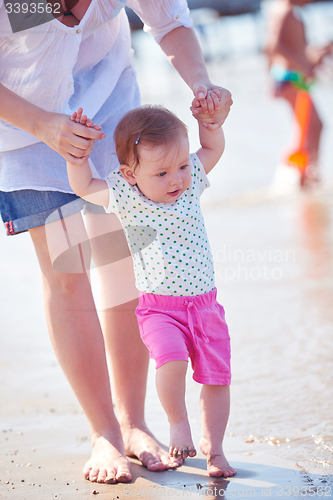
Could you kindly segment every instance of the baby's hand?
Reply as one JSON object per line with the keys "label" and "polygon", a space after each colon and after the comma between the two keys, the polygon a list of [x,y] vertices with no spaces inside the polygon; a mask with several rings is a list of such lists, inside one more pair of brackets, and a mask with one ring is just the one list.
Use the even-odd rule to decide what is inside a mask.
{"label": "baby's hand", "polygon": [[219,109],[220,99],[220,93],[218,89],[214,89],[209,91],[208,89],[207,94],[205,99],[201,101],[197,101],[197,99],[194,99],[191,106],[192,116],[202,123],[203,126],[209,128],[209,121],[205,122],[199,119],[196,115],[203,113],[210,115],[212,115],[215,110]]}
{"label": "baby's hand", "polygon": [[99,131],[102,129],[99,125],[94,124],[94,122],[85,115],[82,115],[83,111],[83,109],[79,107],[78,111],[73,113],[71,117],[71,120],[81,124]]}
{"label": "baby's hand", "polygon": [[221,97],[220,92],[217,88],[212,90],[208,90],[205,99],[199,101],[195,98],[193,99],[191,109],[193,112],[195,109],[196,113],[194,114],[204,113],[213,114],[215,110],[219,108],[220,99]]}

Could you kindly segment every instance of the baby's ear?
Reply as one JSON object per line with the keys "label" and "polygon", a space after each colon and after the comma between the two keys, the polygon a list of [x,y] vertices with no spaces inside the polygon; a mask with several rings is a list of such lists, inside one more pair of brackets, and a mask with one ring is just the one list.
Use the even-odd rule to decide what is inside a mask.
{"label": "baby's ear", "polygon": [[119,170],[126,181],[132,185],[134,185],[136,184],[136,180],[133,169],[128,165],[122,164],[124,165],[120,165]]}

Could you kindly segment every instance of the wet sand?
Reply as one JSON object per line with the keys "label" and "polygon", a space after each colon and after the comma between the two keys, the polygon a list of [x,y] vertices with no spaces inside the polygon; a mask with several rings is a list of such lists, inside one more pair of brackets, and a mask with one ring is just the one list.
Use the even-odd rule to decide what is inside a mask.
{"label": "wet sand", "polygon": [[[20,240],[0,235],[2,252],[1,275],[7,288],[2,287],[2,318],[0,362],[1,366],[0,498],[18,500],[60,498],[76,498],[87,500],[92,494],[108,499],[132,497],[188,496],[192,498],[239,498],[245,496],[278,498],[290,496],[308,498],[332,493],[333,479],[329,468],[310,463],[302,453],[302,448],[288,449],[281,436],[282,455],[277,436],[271,438],[271,443],[260,442],[258,429],[271,426],[272,432],[277,429],[292,433],[295,408],[289,401],[293,398],[300,404],[295,394],[309,398],[312,405],[310,389],[303,387],[298,373],[294,376],[295,392],[289,392],[282,374],[275,378],[267,366],[281,363],[271,354],[280,349],[284,355],[289,352],[272,339],[270,333],[286,311],[292,314],[286,303],[293,299],[284,293],[290,288],[293,273],[297,272],[293,261],[283,263],[283,276],[276,289],[271,282],[227,278],[226,266],[222,269],[223,252],[228,255],[228,245],[248,251],[247,242],[268,224],[273,224],[280,251],[289,249],[292,227],[286,221],[302,199],[274,199],[264,205],[250,202],[246,198],[238,198],[237,206],[212,210],[207,203],[205,214],[213,252],[217,265],[217,282],[220,300],[226,308],[233,341],[233,365],[232,410],[225,445],[225,453],[238,474],[229,480],[208,478],[204,458],[187,459],[186,464],[176,471],[151,473],[133,460],[133,479],[129,485],[106,485],[92,484],[82,479],[81,470],[90,453],[90,446],[87,422],[56,361],[48,340],[41,304],[42,299],[37,265],[28,235],[21,235]],[[167,444],[168,426],[154,388],[154,368],[151,364],[147,395],[147,421],[153,432]],[[200,439],[199,387],[191,378],[189,372],[187,399],[189,415],[195,443]],[[318,415],[329,420],[329,393],[327,400],[317,400],[317,405],[324,404]],[[305,201],[324,204],[332,215],[332,203],[323,196],[318,200],[313,196]],[[281,422],[274,421],[273,411],[276,398],[281,409]],[[267,249],[266,236],[260,236],[257,249]],[[288,363],[297,361],[297,356],[293,348]],[[324,309],[331,324],[332,313],[328,305]],[[258,314],[258,304],[265,314],[261,320]],[[320,288],[325,286],[325,278],[319,281]],[[258,327],[258,320],[264,324],[264,330]],[[288,364],[283,363],[283,369],[288,372]],[[235,223],[240,231],[235,235]],[[298,421],[304,417],[299,411]],[[268,338],[259,338],[264,333]],[[243,428],[248,433],[242,436]],[[314,373],[311,381],[316,382]]]}
{"label": "wet sand", "polygon": [[[323,186],[316,193],[276,195],[269,190],[281,149],[288,140],[291,126],[287,109],[265,93],[265,63],[258,55],[246,59],[210,64],[211,77],[232,90],[235,103],[226,127],[227,149],[222,161],[210,175],[211,187],[204,195],[202,203],[216,268],[216,277],[219,299],[225,308],[232,339],[232,406],[225,444],[225,453],[238,474],[229,480],[207,478],[203,456],[187,460],[185,465],[176,471],[151,473],[133,461],[133,481],[128,485],[98,485],[82,480],[81,470],[91,451],[87,422],[58,365],[48,339],[43,312],[40,276],[31,241],[26,234],[8,238],[0,231],[0,310],[1,318],[0,341],[0,498],[10,500],[65,498],[89,499],[93,494],[105,499],[144,497],[237,498],[332,497],[333,486],[332,467],[333,432],[332,411],[333,389],[331,384],[333,267],[332,140],[332,86],[323,86],[318,98],[327,126],[322,146]],[[137,61],[140,65],[139,79],[144,102],[159,102],[170,107],[190,126],[192,150],[197,147],[196,127],[187,108],[191,94],[163,61],[149,68],[142,57],[146,42],[139,41]],[[158,402],[154,384],[154,368],[151,364],[148,384],[146,408],[148,425],[161,441],[168,442],[167,420]],[[200,437],[199,386],[193,382],[189,372],[187,399],[190,420],[196,445]],[[148,46],[152,59],[154,49]]]}
{"label": "wet sand", "polygon": [[205,460],[200,457],[189,460],[178,470],[155,473],[147,471],[135,460],[131,460],[132,466],[133,480],[128,484],[108,485],[90,483],[82,478],[80,471],[89,452],[89,445],[82,436],[86,433],[84,416],[71,414],[64,417],[44,415],[42,420],[26,416],[16,422],[12,422],[12,428],[1,434],[1,468],[0,499],[20,500],[60,498],[88,500],[92,495],[107,499],[171,497],[176,496],[181,497],[219,499],[236,498],[249,496],[259,498],[269,497],[274,498],[290,496],[290,488],[294,492],[293,497],[298,496],[309,498],[306,493],[311,491],[319,493],[331,492],[332,482],[328,477],[307,474],[289,462],[264,451],[259,445],[252,447],[251,456],[248,450],[248,445],[232,438],[226,438],[226,448],[229,459],[237,471],[237,475],[229,480],[221,478],[208,478],[205,472]]}

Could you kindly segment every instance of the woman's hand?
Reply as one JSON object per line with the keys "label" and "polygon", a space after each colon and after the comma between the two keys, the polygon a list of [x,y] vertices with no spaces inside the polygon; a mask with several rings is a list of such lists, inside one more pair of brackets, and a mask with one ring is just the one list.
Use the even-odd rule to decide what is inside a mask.
{"label": "woman's hand", "polygon": [[[214,130],[220,127],[224,122],[229,114],[230,108],[233,103],[230,92],[223,88],[209,82],[204,84],[199,84],[193,87],[193,91],[195,96],[192,102],[191,109],[193,116],[202,123],[207,124],[207,129]],[[206,97],[209,90],[213,92],[217,95],[219,95],[219,101],[214,100],[214,105],[209,105],[209,100],[208,103]]]}
{"label": "woman's hand", "polygon": [[69,116],[57,113],[45,112],[40,118],[36,132],[34,135],[50,147],[73,165],[80,166],[84,163],[91,153],[95,140],[103,139],[105,135],[103,132],[92,127],[82,126],[81,124],[71,120]]}

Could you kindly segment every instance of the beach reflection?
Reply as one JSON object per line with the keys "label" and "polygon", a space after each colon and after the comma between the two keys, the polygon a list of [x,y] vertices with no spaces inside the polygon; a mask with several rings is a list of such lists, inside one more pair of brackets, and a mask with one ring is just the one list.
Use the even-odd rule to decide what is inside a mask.
{"label": "beach reflection", "polygon": [[314,280],[324,279],[332,274],[332,234],[333,232],[330,206],[318,197],[313,197],[309,196],[300,204],[299,215],[300,222],[303,234],[304,249],[308,257],[305,271],[308,277]]}

